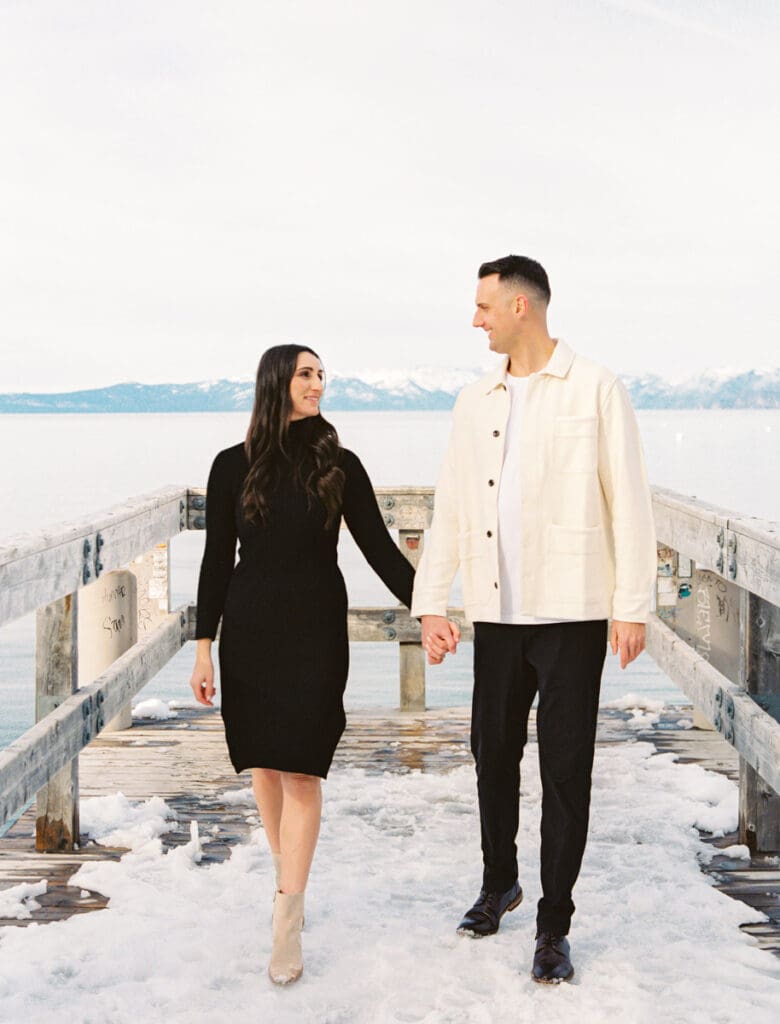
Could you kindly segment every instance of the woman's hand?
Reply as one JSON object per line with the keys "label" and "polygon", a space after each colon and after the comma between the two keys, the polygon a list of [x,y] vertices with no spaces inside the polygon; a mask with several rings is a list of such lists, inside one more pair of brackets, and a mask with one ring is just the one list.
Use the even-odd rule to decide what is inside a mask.
{"label": "woman's hand", "polygon": [[211,640],[199,640],[195,666],[190,681],[191,687],[196,700],[205,706],[213,707],[212,699],[215,695],[214,678],[214,669],[210,650]]}

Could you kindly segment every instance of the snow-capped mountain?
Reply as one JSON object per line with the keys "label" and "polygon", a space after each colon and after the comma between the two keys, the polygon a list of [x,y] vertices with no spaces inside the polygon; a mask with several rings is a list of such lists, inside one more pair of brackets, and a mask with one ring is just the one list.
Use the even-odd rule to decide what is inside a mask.
{"label": "snow-capped mountain", "polygon": [[[178,412],[243,411],[251,409],[255,382],[248,378],[177,384],[122,383],[103,388],[55,394],[32,393],[0,394],[0,413]],[[352,376],[333,374],[328,378],[324,410],[450,410],[460,388],[484,374],[484,367],[443,370],[437,367],[421,367],[409,373],[402,371],[368,371]],[[780,368],[742,372],[713,370],[694,378],[671,381],[657,375],[623,376],[635,408],[642,409],[780,408]]]}

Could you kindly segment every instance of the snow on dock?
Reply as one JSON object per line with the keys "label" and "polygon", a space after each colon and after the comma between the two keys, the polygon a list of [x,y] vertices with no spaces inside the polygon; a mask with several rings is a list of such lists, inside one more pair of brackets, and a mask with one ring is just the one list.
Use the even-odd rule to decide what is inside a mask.
{"label": "snow on dock", "polygon": [[[27,811],[4,840],[0,868],[0,1021],[37,1020],[64,1006],[73,1022],[210,1022],[256,1020],[279,1022],[506,1022],[519,1020],[641,1022],[776,1022],[780,1005],[780,946],[778,865],[757,869],[737,844],[737,756],[718,734],[690,729],[690,711],[602,710],[595,766],[590,839],[578,885],[572,943],[577,972],[574,983],[552,991],[529,979],[538,884],[538,836],[541,793],[533,730],[523,766],[520,859],[525,902],[504,919],[498,936],[478,942],[457,937],[454,926],[479,887],[479,835],[474,774],[468,747],[468,709],[444,709],[420,714],[354,712],[326,787],[323,828],[307,897],[304,979],[291,990],[275,991],[264,973],[270,951],[271,862],[245,775],[237,779],[227,760],[219,715],[180,708],[175,719],[136,720],[130,730],[100,735],[80,756],[82,830],[97,838],[75,854],[34,853],[34,811]],[[741,877],[747,903],[728,898],[718,888]]]}

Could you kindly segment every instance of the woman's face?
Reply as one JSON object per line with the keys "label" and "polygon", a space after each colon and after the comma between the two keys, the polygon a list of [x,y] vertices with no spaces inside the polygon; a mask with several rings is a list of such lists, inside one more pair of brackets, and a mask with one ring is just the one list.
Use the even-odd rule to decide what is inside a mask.
{"label": "woman's face", "polygon": [[324,383],[325,379],[324,370],[318,358],[309,352],[303,352],[298,354],[296,367],[290,385],[290,394],[292,406],[291,421],[298,420],[319,414],[319,402],[324,389]]}

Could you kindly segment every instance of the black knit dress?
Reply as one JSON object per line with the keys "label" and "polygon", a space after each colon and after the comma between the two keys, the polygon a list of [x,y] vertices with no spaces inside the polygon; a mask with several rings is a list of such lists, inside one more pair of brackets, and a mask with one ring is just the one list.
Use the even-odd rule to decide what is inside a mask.
{"label": "black knit dress", "polygon": [[[253,766],[325,777],[346,722],[342,700],[348,672],[347,594],[337,562],[338,521],[326,530],[326,512],[319,499],[310,499],[296,480],[291,467],[270,499],[267,521],[261,526],[248,522],[241,513],[241,493],[248,466],[243,443],[218,453],[208,480],[206,520],[207,535],[198,588],[196,638],[214,638],[222,615],[219,657],[221,680],[221,706],[230,758],[237,773]],[[410,606],[414,571],[385,528],[367,473],[354,453],[340,448],[340,465],[345,474],[342,513],[349,529],[370,565],[400,601]],[[290,438],[294,458],[307,458],[305,419],[291,423]],[[234,565],[237,539],[240,543],[238,563]]]}

